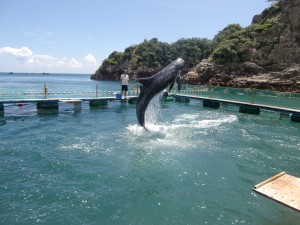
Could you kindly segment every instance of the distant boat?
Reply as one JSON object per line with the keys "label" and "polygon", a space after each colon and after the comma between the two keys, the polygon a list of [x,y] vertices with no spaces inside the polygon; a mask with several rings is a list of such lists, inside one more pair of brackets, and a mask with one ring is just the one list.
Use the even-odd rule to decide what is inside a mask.
{"label": "distant boat", "polygon": [[49,75],[51,73],[44,73],[46,72],[42,73],[44,75]]}
{"label": "distant boat", "polygon": [[8,74],[13,74],[13,72],[11,72]]}

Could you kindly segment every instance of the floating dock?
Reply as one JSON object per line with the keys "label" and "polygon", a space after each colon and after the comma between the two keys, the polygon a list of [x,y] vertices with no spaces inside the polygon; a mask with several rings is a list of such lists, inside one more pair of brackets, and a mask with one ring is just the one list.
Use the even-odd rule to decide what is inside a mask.
{"label": "floating dock", "polygon": [[190,99],[199,100],[203,101],[203,106],[206,107],[215,108],[215,109],[219,108],[221,104],[226,106],[230,105],[234,105],[239,107],[239,112],[242,113],[252,114],[259,115],[261,110],[261,109],[266,110],[278,112],[280,113],[280,118],[284,117],[285,116],[290,116],[292,122],[300,122],[300,109],[287,108],[275,106],[266,105],[262,104],[250,103],[238,101],[222,99],[205,97],[179,94],[174,94],[173,96],[178,99]]}
{"label": "floating dock", "polygon": [[[188,103],[191,99],[203,101],[203,106],[218,109],[221,105],[223,106],[234,105],[239,107],[239,112],[242,113],[252,114],[259,115],[261,110],[261,109],[266,110],[278,112],[280,113],[280,118],[285,117],[290,117],[290,120],[294,122],[300,122],[300,109],[286,108],[282,107],[259,104],[250,103],[239,101],[230,100],[190,95],[176,94],[171,95],[177,101]],[[107,106],[109,101],[113,101],[117,100],[121,101],[124,99],[120,99],[118,95],[110,97],[83,98],[47,98],[46,99],[47,95],[45,95],[45,99],[20,99],[4,100],[0,100],[0,116],[4,114],[4,104],[37,103],[37,109],[58,109],[58,102],[65,102],[74,103],[74,109],[80,110],[82,102],[88,101],[91,107],[96,107]],[[128,103],[134,104],[139,96],[127,96]]]}
{"label": "floating dock", "polygon": [[282,172],[254,186],[253,191],[254,191],[272,200],[284,205],[297,211],[300,212],[300,178],[284,173],[286,172]]}
{"label": "floating dock", "polygon": [[245,106],[249,106],[258,107],[262,109],[274,111],[289,113],[300,113],[300,109],[285,108],[283,107],[273,106],[261,104],[251,103],[244,102],[240,101],[228,100],[215,98],[211,98],[198,96],[185,95],[179,94],[174,94],[175,98],[176,96],[180,97],[184,97],[192,99],[200,100],[205,101],[218,102],[224,104],[230,105]]}
{"label": "floating dock", "polygon": [[5,108],[5,104],[13,104],[20,105],[30,103],[36,103],[37,109],[40,110],[57,110],[58,112],[59,107],[59,103],[64,103],[66,102],[75,104],[74,105],[74,110],[76,111],[80,111],[82,102],[89,102],[90,107],[99,107],[106,106],[108,105],[108,101],[128,101],[128,103],[134,104],[138,97],[136,96],[129,96],[128,95],[126,99],[117,98],[117,96],[115,97],[109,97],[87,98],[62,98],[40,99],[12,99],[0,100],[0,116],[4,115]]}

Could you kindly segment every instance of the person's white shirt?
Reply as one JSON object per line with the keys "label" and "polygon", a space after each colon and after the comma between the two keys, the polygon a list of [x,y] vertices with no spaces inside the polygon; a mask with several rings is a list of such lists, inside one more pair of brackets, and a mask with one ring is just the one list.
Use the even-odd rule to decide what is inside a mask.
{"label": "person's white shirt", "polygon": [[126,74],[122,74],[121,77],[121,85],[129,85],[129,76]]}

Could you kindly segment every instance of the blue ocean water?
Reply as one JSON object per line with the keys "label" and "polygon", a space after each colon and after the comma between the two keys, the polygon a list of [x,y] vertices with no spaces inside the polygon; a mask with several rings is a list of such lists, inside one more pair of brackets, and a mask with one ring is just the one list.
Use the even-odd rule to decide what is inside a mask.
{"label": "blue ocean water", "polygon": [[[59,113],[49,114],[38,114],[34,103],[21,106],[9,104],[5,106],[5,113],[0,119],[0,224],[169,224],[257,224],[262,225],[299,224],[300,218],[299,213],[254,193],[252,189],[254,185],[282,171],[300,177],[300,124],[292,122],[287,118],[282,118],[276,113],[263,111],[259,116],[240,114],[235,106],[222,107],[217,110],[202,108],[202,102],[193,100],[189,103],[171,102],[161,104],[156,97],[146,113],[146,125],[151,132],[147,132],[137,125],[135,106],[124,102],[110,101],[107,106],[94,109],[89,107],[88,103],[83,103],[81,112],[74,112],[73,106],[68,103],[60,103]],[[72,93],[77,91],[88,92],[98,84],[100,91],[115,91],[119,89],[118,82],[91,81],[88,75],[51,74],[47,75],[16,75],[0,74],[0,93],[6,93],[0,97],[7,98],[8,93],[13,93],[10,98],[26,92],[42,92],[44,83],[48,84],[49,90],[62,91],[57,87],[64,86],[70,88]],[[297,105],[298,97],[292,96],[281,102],[290,101]],[[132,83],[131,90],[136,87]]]}

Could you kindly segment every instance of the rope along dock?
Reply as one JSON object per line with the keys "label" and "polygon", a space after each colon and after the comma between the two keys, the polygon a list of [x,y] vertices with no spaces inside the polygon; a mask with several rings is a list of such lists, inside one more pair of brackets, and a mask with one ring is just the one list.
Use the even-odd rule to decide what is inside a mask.
{"label": "rope along dock", "polygon": [[[280,118],[285,117],[290,117],[292,121],[296,122],[300,122],[300,109],[289,108],[287,107],[274,106],[263,104],[253,103],[253,100],[251,103],[242,101],[229,100],[225,99],[218,98],[206,97],[196,95],[173,93],[171,96],[177,101],[181,101],[185,102],[190,101],[190,99],[198,100],[203,102],[203,106],[218,109],[221,105],[223,106],[234,105],[239,107],[239,112],[243,113],[259,115],[261,110],[265,110],[274,111],[280,113]],[[106,91],[111,96],[103,97],[99,97],[97,93],[95,97],[53,98],[48,98],[48,92],[46,84],[43,98],[29,99],[4,99],[0,100],[0,115],[4,115],[4,104],[16,104],[37,103],[37,109],[53,109],[58,110],[58,104],[61,102],[65,102],[74,103],[74,110],[81,110],[81,102],[89,102],[90,106],[93,107],[104,106],[108,105],[108,101],[122,100],[116,95],[111,91]],[[127,99],[129,103],[135,103],[138,97],[138,93],[134,93],[135,95],[130,96],[129,95]]]}

